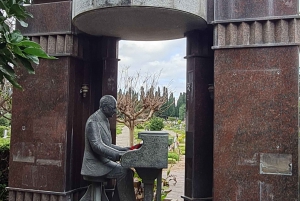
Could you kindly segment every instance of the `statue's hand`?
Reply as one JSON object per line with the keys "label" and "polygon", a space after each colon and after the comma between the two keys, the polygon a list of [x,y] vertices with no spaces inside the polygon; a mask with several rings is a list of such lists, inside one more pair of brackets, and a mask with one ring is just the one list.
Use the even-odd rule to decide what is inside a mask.
{"label": "statue's hand", "polygon": [[122,151],[119,153],[119,157],[118,161],[120,161],[121,157],[126,153],[126,151]]}
{"label": "statue's hand", "polygon": [[137,145],[132,145],[134,146],[130,147],[130,151],[131,150],[139,149],[142,145],[143,144],[135,144]]}

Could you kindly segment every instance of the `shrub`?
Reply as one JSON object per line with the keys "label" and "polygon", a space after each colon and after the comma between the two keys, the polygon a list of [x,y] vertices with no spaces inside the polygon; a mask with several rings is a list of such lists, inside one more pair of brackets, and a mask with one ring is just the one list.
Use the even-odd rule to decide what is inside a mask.
{"label": "shrub", "polygon": [[168,158],[168,164],[176,164],[176,160],[172,158]]}
{"label": "shrub", "polygon": [[150,120],[150,124],[149,126],[151,131],[161,131],[164,127],[163,119],[158,117],[155,117]]}
{"label": "shrub", "polygon": [[168,152],[168,158],[171,158],[177,161],[179,161],[179,154],[178,154],[174,152]]}
{"label": "shrub", "polygon": [[179,135],[178,139],[179,143],[184,143],[185,141],[185,134],[180,134],[182,135]]}
{"label": "shrub", "polygon": [[7,139],[0,138],[0,162],[1,160],[0,167],[0,200],[4,201],[7,200],[8,194],[8,190],[7,192],[5,188],[7,187],[8,183],[8,177],[9,159],[9,147],[10,141],[11,140]]}
{"label": "shrub", "polygon": [[0,126],[4,126],[8,127],[10,125],[10,121],[4,117],[1,117],[0,120]]}
{"label": "shrub", "polygon": [[172,145],[174,141],[174,137],[169,135],[168,142],[168,146]]}
{"label": "shrub", "polygon": [[183,145],[184,146],[179,146],[180,152],[181,155],[185,155],[185,146]]}
{"label": "shrub", "polygon": [[135,128],[140,129],[144,129],[145,128],[144,124],[139,124],[135,126],[137,127]]}

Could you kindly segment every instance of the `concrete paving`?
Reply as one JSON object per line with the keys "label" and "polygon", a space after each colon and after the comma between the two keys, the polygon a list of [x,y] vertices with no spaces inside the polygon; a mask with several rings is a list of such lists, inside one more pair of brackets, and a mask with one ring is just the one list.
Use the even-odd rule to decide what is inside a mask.
{"label": "concrete paving", "polygon": [[[184,200],[180,197],[185,194],[184,193],[184,175],[185,159],[184,155],[181,155],[180,158],[179,162],[171,166],[170,164],[168,168],[171,168],[170,175],[171,175],[176,178],[176,183],[172,180],[168,183],[170,183],[169,190],[171,190],[172,191],[168,194],[167,198],[172,200],[173,201],[180,201]],[[127,127],[123,127],[122,134],[118,134],[116,138],[116,144],[120,146],[125,147],[129,146],[129,130]],[[163,169],[163,178],[166,178],[167,173],[167,169]],[[174,133],[170,132],[168,132],[172,135],[176,135]],[[173,177],[168,177],[171,178]]]}

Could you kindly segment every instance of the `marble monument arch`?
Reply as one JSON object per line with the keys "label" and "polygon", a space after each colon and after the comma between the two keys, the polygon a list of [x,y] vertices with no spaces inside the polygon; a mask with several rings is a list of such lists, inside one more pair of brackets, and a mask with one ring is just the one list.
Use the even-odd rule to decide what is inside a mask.
{"label": "marble monument arch", "polygon": [[[89,116],[98,109],[98,101],[105,93],[116,97],[117,91],[118,43],[119,39],[136,40],[162,40],[186,37],[187,41],[186,59],[187,63],[187,101],[185,181],[183,200],[212,200],[216,201],[233,200],[299,200],[298,133],[298,78],[300,30],[298,0],[192,0],[188,1],[176,0],[75,0],[71,1],[49,0],[35,0],[33,4],[27,8],[36,18],[29,20],[29,27],[21,31],[33,40],[40,43],[47,53],[60,59],[52,61],[43,60],[37,68],[35,77],[19,71],[20,83],[25,91],[14,90],[9,183],[9,196],[10,201],[65,200],[78,201],[85,191],[87,184],[81,177],[80,172],[84,149],[84,125]],[[113,118],[110,122],[113,142],[115,139],[115,122]],[[210,98],[208,87],[214,85],[214,100]],[[87,85],[89,90],[84,98],[81,92]]]}

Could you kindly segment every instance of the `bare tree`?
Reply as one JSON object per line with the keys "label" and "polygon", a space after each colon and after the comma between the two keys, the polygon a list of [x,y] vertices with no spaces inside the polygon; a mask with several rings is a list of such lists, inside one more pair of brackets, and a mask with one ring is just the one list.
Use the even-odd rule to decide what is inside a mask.
{"label": "bare tree", "polygon": [[158,86],[158,81],[160,73],[144,76],[144,77],[138,72],[133,76],[128,75],[128,68],[126,70],[122,72],[120,80],[119,89],[117,100],[117,107],[118,111],[117,122],[126,124],[130,131],[130,146],[134,145],[133,144],[134,138],[134,129],[136,125],[144,123],[150,119],[154,114],[155,112],[159,111],[164,103],[166,103],[168,99],[167,93],[160,94],[160,90]]}
{"label": "bare tree", "polygon": [[2,84],[1,82],[0,85],[0,117],[3,117],[9,120],[11,120],[10,117],[11,116],[6,114],[11,114],[12,104],[12,84],[6,80],[3,80]]}

